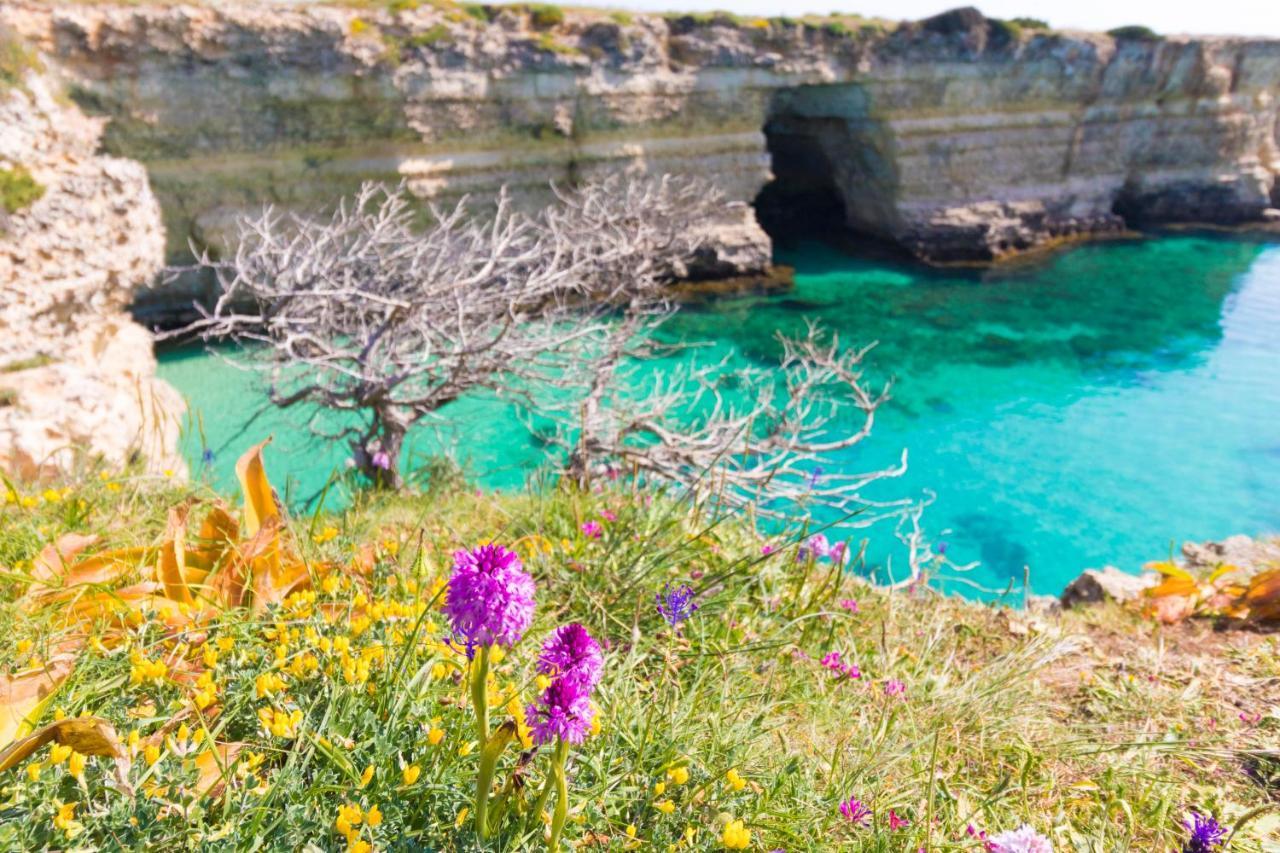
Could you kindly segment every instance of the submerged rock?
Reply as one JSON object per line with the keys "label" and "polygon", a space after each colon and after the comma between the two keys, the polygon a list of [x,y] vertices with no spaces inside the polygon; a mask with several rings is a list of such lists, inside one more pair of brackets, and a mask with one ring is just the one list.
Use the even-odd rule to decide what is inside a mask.
{"label": "submerged rock", "polygon": [[49,81],[32,73],[22,86],[0,91],[0,165],[21,165],[44,190],[37,199],[0,221],[0,470],[23,479],[36,479],[70,468],[83,450],[118,466],[141,457],[149,470],[181,474],[186,469],[176,451],[180,420],[186,406],[176,391],[156,377],[151,337],[126,314],[135,289],[156,274],[162,265],[164,240],[159,208],[141,164],[95,154],[102,125],[55,95]]}

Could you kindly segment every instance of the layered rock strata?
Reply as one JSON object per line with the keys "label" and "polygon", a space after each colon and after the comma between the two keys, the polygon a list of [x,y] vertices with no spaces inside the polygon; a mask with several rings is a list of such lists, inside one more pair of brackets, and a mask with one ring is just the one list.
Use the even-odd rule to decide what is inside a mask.
{"label": "layered rock strata", "polygon": [[[627,15],[568,10],[563,21],[525,9],[403,1],[383,7],[235,2],[203,5],[9,2],[0,3],[0,15],[56,60],[84,108],[112,118],[104,140],[108,152],[144,161],[164,208],[170,258],[181,258],[190,243],[219,245],[235,215],[268,202],[299,208],[322,206],[366,179],[405,180],[422,199],[445,204],[467,193],[488,195],[504,184],[535,200],[550,180],[571,181],[603,171],[691,172],[714,181],[728,201],[700,275],[739,274],[767,267],[771,245],[751,206],[759,196],[775,222],[813,211],[827,223],[890,240],[932,261],[987,261],[1064,239],[1158,221],[1244,222],[1275,216],[1280,41],[1174,37],[1151,41],[1119,40],[1104,35],[1020,30],[967,9],[900,26]],[[150,297],[152,306],[170,306],[192,296],[170,292]]]}
{"label": "layered rock strata", "polygon": [[88,118],[62,98],[45,78],[31,73],[22,84],[0,92],[0,168],[21,168],[43,189],[38,198],[7,215],[0,211],[0,471],[30,481],[75,467],[85,453],[118,467],[140,459],[149,470],[179,475],[186,469],[175,451],[184,402],[170,386],[156,379],[151,336],[127,314],[135,288],[152,279],[163,263],[164,241],[159,208],[141,164],[96,154],[103,121]]}

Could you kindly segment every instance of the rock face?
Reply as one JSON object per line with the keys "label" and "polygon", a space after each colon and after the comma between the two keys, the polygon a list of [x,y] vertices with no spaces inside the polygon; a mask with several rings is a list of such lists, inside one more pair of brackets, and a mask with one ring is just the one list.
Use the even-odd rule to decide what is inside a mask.
{"label": "rock face", "polygon": [[[771,223],[806,217],[896,242],[922,258],[938,261],[987,261],[1057,241],[1158,221],[1245,222],[1263,218],[1276,201],[1280,42],[1240,39],[1123,40],[1093,34],[1022,31],[965,9],[899,27],[815,25],[705,17],[626,16],[569,10],[561,23],[515,8],[404,2],[380,8],[238,2],[198,5],[0,2],[0,15],[57,61],[81,106],[112,118],[104,139],[108,152],[144,161],[164,208],[170,258],[181,258],[190,241],[218,245],[234,215],[268,201],[297,208],[319,207],[368,178],[403,180],[422,198],[446,203],[465,193],[485,195],[504,184],[535,199],[551,180],[569,181],[603,171],[689,172],[714,180],[729,201],[700,275],[740,274],[768,266],[770,243],[751,206]],[[174,307],[193,294],[169,292],[139,299],[155,308]]]}
{"label": "rock face", "polygon": [[39,199],[0,222],[0,470],[23,479],[36,479],[74,466],[78,452],[86,451],[119,466],[139,454],[151,470],[185,470],[175,451],[183,402],[173,389],[156,379],[151,336],[126,314],[135,288],[155,275],[162,264],[164,241],[159,208],[141,164],[95,154],[102,124],[56,98],[47,80],[32,73],[23,86],[0,91],[0,167],[23,166],[45,190]]}

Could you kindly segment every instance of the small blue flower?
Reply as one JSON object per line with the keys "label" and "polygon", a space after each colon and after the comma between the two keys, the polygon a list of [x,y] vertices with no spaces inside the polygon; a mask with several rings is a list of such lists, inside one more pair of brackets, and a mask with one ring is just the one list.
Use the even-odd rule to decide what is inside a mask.
{"label": "small blue flower", "polygon": [[1212,816],[1199,814],[1193,810],[1184,821],[1184,825],[1191,834],[1182,848],[1183,853],[1210,853],[1223,845],[1226,839],[1226,831]]}
{"label": "small blue flower", "polygon": [[210,468],[214,463],[215,459],[215,455],[213,450],[209,448],[205,448],[202,453],[201,460],[203,465]]}
{"label": "small blue flower", "polygon": [[699,606],[693,602],[694,592],[688,585],[683,585],[673,590],[669,582],[664,587],[663,591],[655,595],[658,611],[672,627],[677,627],[679,623],[691,617]]}

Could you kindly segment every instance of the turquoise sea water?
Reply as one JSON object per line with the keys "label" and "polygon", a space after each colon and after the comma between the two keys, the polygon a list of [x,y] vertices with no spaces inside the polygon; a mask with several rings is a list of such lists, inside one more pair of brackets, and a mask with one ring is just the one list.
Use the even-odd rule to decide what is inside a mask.
{"label": "turquoise sea water", "polygon": [[[776,364],[775,330],[797,331],[807,318],[819,319],[850,343],[879,341],[870,358],[870,374],[894,381],[894,399],[879,415],[873,437],[827,467],[877,468],[909,450],[909,472],[899,480],[877,484],[875,498],[937,493],[923,520],[934,542],[943,539],[954,562],[980,561],[969,577],[982,586],[1002,588],[1029,566],[1035,591],[1054,594],[1083,568],[1110,563],[1133,572],[1182,540],[1280,531],[1280,245],[1240,238],[1183,234],[1152,239],[1081,246],[1037,262],[991,271],[936,271],[905,263],[858,259],[817,244],[781,250],[777,260],[797,267],[796,288],[785,294],[727,299],[685,310],[664,334],[714,343],[713,352],[731,352],[741,363]],[[185,445],[195,471],[205,444],[216,451],[209,477],[228,488],[237,451],[270,432],[277,437],[269,465],[296,500],[312,496],[348,455],[345,447],[320,445],[303,435],[301,414],[270,411],[238,435],[262,399],[250,376],[195,348],[161,353],[161,374],[187,395],[204,434],[191,428]],[[452,430],[422,430],[414,440],[419,449],[451,448],[481,485],[517,487],[542,458],[542,448],[500,402],[462,400],[449,411]],[[892,553],[885,544],[870,551],[877,561]],[[872,535],[891,543],[889,530]]]}

